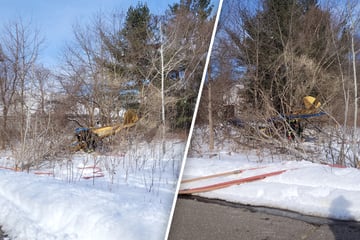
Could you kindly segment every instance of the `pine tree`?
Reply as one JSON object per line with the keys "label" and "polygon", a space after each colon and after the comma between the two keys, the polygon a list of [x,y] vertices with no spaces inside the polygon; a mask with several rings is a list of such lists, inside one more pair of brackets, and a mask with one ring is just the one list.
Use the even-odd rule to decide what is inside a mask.
{"label": "pine tree", "polygon": [[[261,108],[271,104],[277,112],[287,112],[291,110],[292,105],[306,94],[319,95],[322,91],[321,74],[324,74],[332,68],[336,68],[334,43],[331,38],[331,30],[339,31],[340,28],[334,28],[330,12],[320,9],[316,0],[292,0],[288,1],[276,0],[264,0],[261,8],[254,13],[243,8],[237,15],[241,20],[243,27],[242,32],[237,31],[233,26],[228,26],[226,31],[231,41],[238,49],[236,57],[240,65],[247,67],[247,86],[249,99],[252,99],[255,108]],[[314,75],[320,79],[314,84]],[[338,31],[334,36],[342,36]],[[336,37],[334,41],[341,41]]]}

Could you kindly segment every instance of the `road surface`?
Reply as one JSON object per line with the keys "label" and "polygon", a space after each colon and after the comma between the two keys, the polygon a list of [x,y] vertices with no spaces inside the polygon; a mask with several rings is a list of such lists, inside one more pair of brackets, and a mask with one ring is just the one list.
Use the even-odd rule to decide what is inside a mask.
{"label": "road surface", "polygon": [[229,203],[222,201],[208,201],[201,198],[178,198],[168,239],[171,240],[185,240],[189,239],[206,240],[215,240],[219,239],[236,240],[286,240],[290,239],[295,240],[351,240],[360,239],[360,222],[354,222],[336,221],[328,219],[309,217],[295,213],[273,209],[248,207]]}

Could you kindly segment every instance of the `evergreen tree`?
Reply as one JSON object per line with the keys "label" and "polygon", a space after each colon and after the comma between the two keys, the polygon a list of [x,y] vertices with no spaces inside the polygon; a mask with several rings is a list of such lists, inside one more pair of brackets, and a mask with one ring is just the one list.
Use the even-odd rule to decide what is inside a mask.
{"label": "evergreen tree", "polygon": [[[211,16],[213,8],[210,0],[181,0],[180,3],[176,3],[169,7],[169,11],[167,15],[166,28],[165,32],[167,32],[169,36],[173,33],[176,33],[175,38],[178,46],[187,46],[182,48],[182,51],[178,53],[178,56],[186,56],[183,59],[174,70],[177,74],[177,76],[183,75],[181,80],[178,78],[182,82],[182,87],[178,88],[175,93],[179,100],[177,102],[175,106],[177,115],[173,124],[174,126],[179,127],[186,128],[190,126],[201,80],[205,63],[207,53],[209,46],[211,34],[214,22],[214,18]],[[173,49],[177,52],[177,48]]]}
{"label": "evergreen tree", "polygon": [[[298,101],[300,96],[307,94],[320,95],[321,87],[320,80],[317,85],[313,83],[306,85],[317,75],[336,67],[334,50],[332,46],[333,42],[331,38],[332,22],[330,13],[319,8],[316,0],[263,0],[262,7],[253,14],[244,8],[237,15],[243,25],[242,33],[232,26],[228,26],[226,31],[231,41],[237,48],[236,58],[241,66],[247,66],[247,73],[249,96],[256,108],[263,107],[264,101],[270,101],[277,112],[286,112],[290,110],[293,101]],[[341,35],[335,32],[335,36]]]}
{"label": "evergreen tree", "polygon": [[152,16],[148,7],[146,4],[138,3],[137,7],[130,6],[126,14],[124,26],[116,32],[107,32],[101,29],[100,34],[101,38],[106,49],[115,61],[103,60],[103,64],[111,71],[126,78],[131,78],[128,80],[135,80],[140,81],[144,79],[143,72],[149,67],[149,53],[152,49],[150,42],[151,35],[153,30],[151,24]]}
{"label": "evergreen tree", "polygon": [[171,12],[174,14],[182,9],[184,9],[190,12],[191,12],[201,20],[206,20],[211,14],[213,7],[210,0],[181,0],[180,3],[176,3],[171,6],[170,7]]}
{"label": "evergreen tree", "polygon": [[122,32],[126,46],[125,51],[125,58],[127,63],[127,68],[130,69],[133,75],[139,83],[145,79],[144,72],[148,72],[149,65],[151,65],[150,58],[150,54],[153,49],[152,43],[150,41],[152,33],[151,22],[152,15],[151,17],[150,11],[147,5],[142,3],[138,3],[137,7],[132,7],[132,6],[128,9],[125,21],[125,26]]}
{"label": "evergreen tree", "polygon": [[126,42],[127,47],[126,52],[129,56],[129,62],[135,62],[141,56],[145,47],[148,43],[150,19],[151,19],[150,11],[146,4],[138,3],[139,4],[135,7],[132,6],[128,9],[125,21],[125,26],[123,32],[124,38]]}

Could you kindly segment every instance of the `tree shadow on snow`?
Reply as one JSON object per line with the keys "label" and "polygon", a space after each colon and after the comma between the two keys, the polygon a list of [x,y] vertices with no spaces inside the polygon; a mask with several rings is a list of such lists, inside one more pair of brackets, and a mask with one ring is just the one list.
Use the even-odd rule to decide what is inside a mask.
{"label": "tree shadow on snow", "polygon": [[331,230],[334,235],[334,240],[351,240],[360,239],[360,222],[356,222],[353,217],[350,213],[348,209],[350,207],[351,203],[342,196],[340,196],[333,200],[330,209],[330,214],[333,216],[343,217],[349,220],[336,220],[329,224]]}

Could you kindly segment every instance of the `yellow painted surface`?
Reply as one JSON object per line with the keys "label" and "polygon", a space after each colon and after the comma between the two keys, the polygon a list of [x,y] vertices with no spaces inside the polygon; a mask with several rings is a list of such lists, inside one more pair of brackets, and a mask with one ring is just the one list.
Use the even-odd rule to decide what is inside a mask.
{"label": "yellow painted surface", "polygon": [[322,105],[321,104],[319,101],[316,101],[316,98],[311,96],[307,96],[303,98],[304,106],[305,104],[305,109],[318,108]]}

